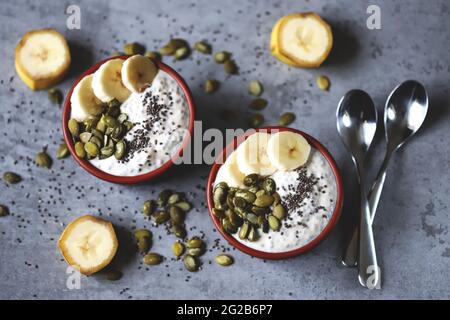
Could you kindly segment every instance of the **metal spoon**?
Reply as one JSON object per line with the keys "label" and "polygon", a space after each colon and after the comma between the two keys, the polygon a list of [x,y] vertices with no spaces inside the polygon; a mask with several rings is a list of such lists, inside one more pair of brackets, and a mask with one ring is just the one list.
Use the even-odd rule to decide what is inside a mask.
{"label": "metal spoon", "polygon": [[[384,119],[385,135],[387,143],[387,147],[385,156],[374,183],[371,188],[368,195],[369,206],[371,214],[371,223],[373,222],[385,180],[389,161],[393,153],[398,149],[418,131],[425,119],[428,108],[428,95],[423,85],[416,81],[412,80],[408,80],[397,86],[390,94],[386,102],[384,114]],[[342,263],[347,266],[355,266],[357,263],[357,251],[358,228],[356,227],[344,253]]]}
{"label": "metal spoon", "polygon": [[350,154],[355,165],[360,186],[360,222],[359,226],[360,230],[359,243],[359,281],[362,286],[368,287],[370,282],[370,286],[377,287],[380,279],[372,230],[370,221],[371,217],[365,189],[365,181],[364,164],[366,154],[371,144],[376,131],[377,123],[377,113],[373,103],[369,95],[365,92],[361,90],[351,90],[340,100],[337,111],[337,128],[342,140]]}

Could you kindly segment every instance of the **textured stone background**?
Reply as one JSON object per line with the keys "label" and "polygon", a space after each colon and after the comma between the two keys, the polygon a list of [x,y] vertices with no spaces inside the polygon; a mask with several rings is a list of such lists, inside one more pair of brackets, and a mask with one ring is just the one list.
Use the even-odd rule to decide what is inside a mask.
{"label": "textured stone background", "polygon": [[[0,298],[126,299],[161,298],[234,298],[238,299],[329,298],[450,298],[449,176],[449,101],[448,80],[450,73],[450,13],[447,1],[371,1],[382,8],[382,30],[371,31],[366,28],[366,3],[351,1],[233,1],[233,5],[220,1],[80,1],[82,16],[82,30],[67,30],[65,8],[76,1],[23,1],[3,0],[0,6],[0,98],[0,169],[19,172],[25,180],[20,184],[9,187],[0,182],[0,202],[9,206],[12,215],[0,219]],[[189,235],[204,233],[209,246],[220,235],[214,231],[205,206],[204,183],[209,170],[206,165],[176,167],[158,180],[135,186],[114,185],[96,179],[76,165],[72,158],[55,162],[51,170],[36,168],[31,159],[46,144],[53,156],[62,137],[60,126],[61,109],[48,101],[46,92],[31,92],[15,75],[13,57],[15,44],[27,30],[52,26],[62,32],[69,40],[73,56],[72,70],[69,77],[58,86],[66,93],[79,73],[128,41],[140,41],[150,49],[156,48],[173,36],[180,36],[192,42],[206,38],[216,50],[231,50],[241,69],[240,75],[226,79],[218,93],[205,97],[200,86],[209,76],[225,80],[223,70],[208,57],[197,54],[182,62],[166,61],[183,75],[193,91],[198,115],[204,126],[221,128],[243,126],[247,115],[246,106],[251,97],[246,93],[246,82],[257,78],[265,85],[264,97],[270,101],[270,107],[263,112],[269,123],[274,123],[281,111],[292,111],[298,116],[294,126],[312,134],[327,146],[343,170],[347,194],[344,213],[340,223],[328,239],[308,254],[285,261],[263,261],[235,251],[236,265],[226,269],[208,263],[220,250],[214,249],[203,257],[204,267],[201,272],[187,275],[180,262],[168,259],[161,265],[150,269],[140,268],[140,258],[130,250],[128,229],[150,226],[138,212],[143,201],[166,187],[189,192],[197,209],[190,214],[187,223],[195,229]],[[410,77],[425,83],[430,95],[430,114],[419,135],[393,157],[374,229],[379,258],[383,271],[383,289],[376,291],[366,290],[358,285],[356,271],[342,267],[339,258],[344,227],[356,202],[354,180],[350,160],[339,139],[335,127],[335,109],[340,97],[351,88],[362,88],[371,94],[380,111],[391,88]],[[122,240],[119,256],[113,264],[125,274],[119,282],[109,282],[100,275],[81,279],[81,290],[67,290],[66,285],[66,267],[56,247],[56,240],[66,224],[77,216],[88,213],[105,215],[116,225]],[[279,17],[290,12],[314,10],[330,21],[334,28],[336,44],[331,57],[320,70],[293,69],[273,59],[268,52],[269,34],[272,26]],[[166,235],[162,228],[152,228],[156,239],[153,250],[171,258],[170,247],[175,238]],[[371,177],[376,172],[384,151],[383,139],[380,133],[378,143],[371,155]],[[315,76],[320,73],[328,75],[333,83],[327,94],[315,88]],[[232,109],[240,116],[228,122],[222,120],[221,111]]]}

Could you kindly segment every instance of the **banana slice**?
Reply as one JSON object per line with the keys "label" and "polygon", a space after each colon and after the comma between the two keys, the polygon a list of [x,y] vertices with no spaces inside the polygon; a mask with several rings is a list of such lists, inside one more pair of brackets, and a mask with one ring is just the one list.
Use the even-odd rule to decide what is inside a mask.
{"label": "banana slice", "polygon": [[277,35],[275,39],[277,46],[275,46],[281,56],[285,57],[288,61],[299,67],[313,68],[318,67],[323,63],[328,56],[331,50],[333,42],[333,38],[330,25],[326,22],[318,15],[309,11],[308,13],[296,13],[283,17],[277,29]]}
{"label": "banana slice", "polygon": [[279,19],[272,29],[270,41],[270,49],[273,56],[282,62],[288,65],[292,66],[297,67],[297,66],[294,61],[293,61],[286,57],[280,52],[278,43],[278,39],[279,29],[282,21],[284,17],[280,19]]}
{"label": "banana slice", "polygon": [[152,83],[153,79],[156,77],[158,70],[154,63],[148,58],[141,55],[134,55],[126,60],[123,64],[122,69],[122,81],[125,87],[132,92],[141,92]]}
{"label": "banana slice", "polygon": [[267,151],[270,161],[274,167],[279,170],[286,171],[295,169],[305,164],[308,160],[311,149],[310,145],[302,135],[288,131],[285,131],[276,133],[271,136],[267,147]]}
{"label": "banana slice", "polygon": [[101,65],[99,69],[94,73],[92,84],[93,91],[97,98],[103,102],[108,102],[114,99],[114,98],[121,102],[125,101],[131,93],[122,83],[122,67],[125,60],[119,59],[113,59],[108,61]]}
{"label": "banana slice", "polygon": [[90,275],[102,269],[110,263],[116,253],[118,246],[117,238],[111,222],[93,216],[87,215],[78,218],[70,223],[66,228],[58,241],[58,246],[63,256],[67,263],[86,275]]}
{"label": "banana slice", "polygon": [[51,29],[40,29],[27,32],[16,46],[15,53],[15,67],[19,76],[25,84],[33,90],[49,88],[59,82],[65,75],[69,69],[71,61],[70,51],[66,39],[59,33],[55,30]]}
{"label": "banana slice", "polygon": [[79,121],[83,121],[94,116],[98,115],[102,112],[103,106],[102,102],[96,97],[93,91],[92,86],[93,74],[86,76],[78,83],[74,89],[70,100],[71,102],[71,117]]}
{"label": "banana slice", "polygon": [[237,152],[232,152],[228,157],[223,165],[221,166],[216,178],[216,181],[222,182],[226,182],[230,187],[237,187],[242,188],[244,187],[243,182],[245,176],[239,169],[237,163]]}
{"label": "banana slice", "polygon": [[235,152],[237,153],[237,162],[239,170],[246,175],[253,173],[256,173],[263,176],[272,174],[277,170],[271,163],[267,153],[268,142],[271,135],[267,133],[261,132],[256,132],[248,137],[237,149]]}

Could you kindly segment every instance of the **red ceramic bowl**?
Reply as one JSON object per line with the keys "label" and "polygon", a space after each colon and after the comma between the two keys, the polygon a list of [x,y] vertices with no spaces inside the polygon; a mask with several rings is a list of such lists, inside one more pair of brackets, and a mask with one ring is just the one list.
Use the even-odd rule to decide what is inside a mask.
{"label": "red ceramic bowl", "polygon": [[281,252],[266,252],[253,249],[238,241],[232,236],[222,230],[219,219],[212,214],[213,202],[213,184],[219,169],[222,164],[226,154],[231,154],[231,152],[251,134],[245,134],[244,139],[241,137],[235,138],[222,152],[217,158],[211,169],[207,184],[207,201],[210,214],[216,228],[229,243],[241,251],[252,256],[264,259],[273,259],[271,260],[283,259],[296,256],[306,252],[320,243],[329,233],[338,221],[342,209],[343,199],[343,193],[342,178],[338,167],[334,159],[325,147],[317,140],[304,132],[291,128],[275,126],[273,127],[267,127],[256,129],[257,132],[263,130],[269,133],[273,131],[291,131],[302,135],[309,142],[311,146],[318,150],[327,160],[332,170],[336,180],[337,196],[334,210],[328,223],[318,236],[305,245],[289,251]]}
{"label": "red ceramic bowl", "polygon": [[171,76],[178,84],[181,88],[186,98],[189,109],[189,124],[188,128],[189,134],[184,139],[181,147],[174,157],[165,163],[160,167],[150,172],[144,174],[132,176],[116,176],[105,172],[93,166],[89,161],[80,158],[76,155],[72,138],[68,128],[68,122],[70,118],[71,108],[70,98],[75,87],[81,79],[87,75],[94,73],[103,63],[111,59],[119,58],[124,60],[129,57],[125,55],[123,56],[115,57],[111,57],[96,63],[80,76],[78,80],[73,85],[65,99],[63,110],[62,123],[64,138],[69,150],[73,157],[79,165],[91,174],[101,179],[114,183],[133,184],[149,180],[161,174],[173,165],[175,159],[181,156],[185,147],[186,147],[193,132],[195,110],[192,95],[187,85],[181,76],[177,72],[167,65],[159,61],[153,61],[160,70],[162,70]]}

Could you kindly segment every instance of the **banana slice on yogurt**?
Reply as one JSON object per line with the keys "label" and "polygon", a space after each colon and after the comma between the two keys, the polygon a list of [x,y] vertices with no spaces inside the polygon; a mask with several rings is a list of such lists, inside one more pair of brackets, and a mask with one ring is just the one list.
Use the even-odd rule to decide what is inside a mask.
{"label": "banana slice on yogurt", "polygon": [[93,74],[86,76],[78,83],[74,89],[70,99],[72,112],[70,116],[80,122],[92,117],[98,115],[102,112],[103,104],[95,95],[92,88],[92,84]]}
{"label": "banana slice on yogurt", "polygon": [[101,65],[99,69],[95,72],[93,77],[92,84],[93,91],[96,97],[103,102],[108,102],[116,98],[120,103],[124,101],[128,98],[131,93],[124,85],[122,81],[122,67],[125,61],[121,59],[113,59],[108,61]]}
{"label": "banana slice on yogurt", "polygon": [[123,64],[122,69],[121,75],[123,84],[126,88],[132,92],[141,92],[152,83],[153,79],[157,76],[158,70],[154,63],[148,58],[142,55],[134,55],[126,60]]}
{"label": "banana slice on yogurt", "polygon": [[308,160],[311,149],[311,147],[307,141],[302,135],[288,131],[283,131],[278,133],[272,134],[268,142],[267,149],[268,158],[270,159],[270,163],[277,169],[281,171],[286,171],[293,170],[305,164]]}
{"label": "banana slice on yogurt", "polygon": [[236,150],[237,156],[237,162],[239,170],[246,175],[254,173],[264,176],[270,175],[276,171],[276,167],[272,165],[267,153],[268,149],[268,143],[271,136],[270,134],[263,132],[256,132],[248,137]]}

